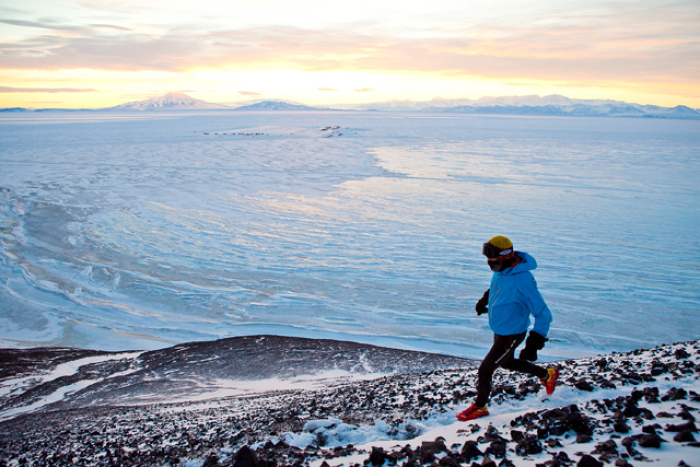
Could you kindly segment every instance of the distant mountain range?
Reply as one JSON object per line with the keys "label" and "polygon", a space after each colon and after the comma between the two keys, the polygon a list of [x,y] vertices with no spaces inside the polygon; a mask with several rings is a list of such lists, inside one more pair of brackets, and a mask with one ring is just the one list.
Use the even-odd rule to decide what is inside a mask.
{"label": "distant mountain range", "polygon": [[346,110],[367,111],[454,113],[490,115],[565,116],[614,117],[640,117],[686,119],[700,119],[700,111],[686,106],[666,107],[626,103],[621,101],[572,99],[561,95],[552,95],[541,97],[536,95],[518,96],[483,97],[477,100],[467,99],[448,99],[436,98],[428,101],[395,100],[366,104],[341,104],[323,108],[303,105],[280,101],[264,101],[240,106],[211,103],[191,97],[183,93],[169,92],[162,96],[123,104],[114,107],[98,109],[29,109],[20,107],[0,109],[0,112],[84,111],[152,111],[175,110],[227,110],[250,111],[340,111]]}
{"label": "distant mountain range", "polygon": [[515,96],[483,97],[477,100],[465,99],[446,99],[436,98],[430,101],[412,101],[408,100],[400,101],[396,100],[358,106],[344,106],[348,109],[355,109],[385,111],[408,111],[503,115],[573,116],[627,117],[679,118],[690,119],[700,119],[700,111],[681,105],[672,108],[659,106],[632,104],[620,101],[606,100],[591,100],[573,99],[559,95],[551,95],[543,97],[532,95],[530,96]]}
{"label": "distant mountain range", "polygon": [[255,111],[296,111],[333,110],[331,109],[321,108],[302,105],[293,104],[280,101],[265,101],[257,103],[238,107],[234,110]]}
{"label": "distant mountain range", "polygon": [[137,110],[141,111],[150,110],[173,109],[179,110],[183,109],[208,110],[215,109],[232,109],[229,106],[220,104],[211,103],[201,100],[193,98],[183,93],[177,92],[169,92],[164,95],[144,100],[126,103],[118,106],[101,110]]}

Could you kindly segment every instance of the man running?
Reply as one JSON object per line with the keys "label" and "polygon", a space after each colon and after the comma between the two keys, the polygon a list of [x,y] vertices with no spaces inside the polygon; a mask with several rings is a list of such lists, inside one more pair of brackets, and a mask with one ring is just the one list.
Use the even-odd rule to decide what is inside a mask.
{"label": "man running", "polygon": [[[527,253],[514,251],[512,242],[505,236],[497,235],[484,244],[482,252],[487,258],[489,266],[494,273],[491,282],[490,287],[476,305],[477,315],[488,313],[490,327],[494,333],[494,342],[491,349],[480,365],[478,373],[478,393],[475,401],[468,408],[456,416],[461,421],[468,421],[489,415],[487,406],[490,396],[493,373],[498,367],[535,376],[540,379],[545,386],[547,394],[551,395],[554,391],[559,374],[555,367],[543,368],[533,363],[537,358],[537,351],[544,347],[552,318],[550,311],[540,294],[531,271],[538,267],[535,259]],[[527,338],[525,347],[517,360],[514,355],[516,348],[525,338],[530,322],[530,315],[534,316],[535,323]]]}

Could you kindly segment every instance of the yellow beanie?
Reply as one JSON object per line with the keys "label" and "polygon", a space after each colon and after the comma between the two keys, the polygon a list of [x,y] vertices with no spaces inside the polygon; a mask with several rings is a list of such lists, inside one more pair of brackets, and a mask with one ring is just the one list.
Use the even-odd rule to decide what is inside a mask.
{"label": "yellow beanie", "polygon": [[500,235],[496,235],[490,239],[488,243],[497,248],[501,250],[504,250],[513,248],[513,245],[510,239],[504,236]]}

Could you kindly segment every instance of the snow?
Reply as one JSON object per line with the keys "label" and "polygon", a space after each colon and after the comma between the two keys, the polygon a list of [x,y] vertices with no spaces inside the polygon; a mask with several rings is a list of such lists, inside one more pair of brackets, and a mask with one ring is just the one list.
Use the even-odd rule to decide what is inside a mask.
{"label": "snow", "polygon": [[[0,115],[0,345],[7,347],[67,346],[113,350],[165,348],[177,343],[263,333],[346,340],[481,359],[492,339],[485,318],[476,316],[472,308],[489,284],[490,274],[480,254],[480,245],[494,234],[506,234],[539,262],[534,275],[554,315],[551,337],[541,356],[550,361],[697,338],[700,327],[700,256],[697,178],[700,174],[700,122],[644,119],[484,117],[434,114],[355,112],[163,112]],[[332,139],[322,128],[339,126]]]}
{"label": "snow", "polygon": [[136,358],[143,352],[132,352],[128,353],[123,353],[104,356],[88,357],[71,361],[57,365],[52,370],[40,375],[34,375],[27,377],[3,380],[3,384],[0,388],[0,398],[13,390],[13,387],[24,386],[27,381],[30,381],[32,385],[37,385],[52,381],[58,378],[72,375],[77,373],[80,367],[91,364],[113,360],[118,360],[128,358]]}
{"label": "snow", "polygon": [[338,370],[321,372],[314,374],[305,374],[250,380],[241,380],[219,379],[207,383],[203,390],[195,396],[189,395],[178,398],[168,398],[166,403],[171,404],[206,401],[241,396],[246,396],[288,391],[308,391],[326,387],[330,384],[338,384],[375,379],[384,375],[376,373],[366,373],[360,374]]}
{"label": "snow", "polygon": [[[512,421],[528,413],[537,412],[575,405],[582,408],[594,401],[629,396],[632,388],[642,392],[646,388],[657,388],[662,395],[672,388],[680,388],[700,394],[700,382],[696,374],[688,377],[666,377],[659,381],[641,384],[636,387],[620,386],[614,389],[596,389],[590,392],[581,390],[571,386],[560,385],[553,395],[549,396],[542,391],[519,400],[509,398],[490,405],[490,416],[468,422],[458,422],[454,416],[465,407],[458,407],[451,411],[435,413],[423,421],[406,420],[404,426],[413,426],[420,435],[415,437],[410,436],[413,431],[404,431],[405,438],[400,434],[387,435],[387,425],[381,421],[373,426],[356,427],[347,425],[336,419],[308,421],[302,433],[288,433],[281,438],[288,443],[302,448],[315,444],[322,438],[326,448],[351,444],[361,453],[329,460],[321,458],[310,462],[310,467],[319,467],[324,461],[333,466],[363,464],[374,447],[379,447],[388,452],[410,446],[415,450],[425,442],[432,442],[441,437],[447,447],[467,441],[477,441],[490,426],[506,437],[514,427]],[[570,459],[577,459],[582,453],[590,452],[594,446],[615,438],[616,433],[611,428],[603,433],[598,430],[589,443],[583,444],[576,441],[575,436],[565,435],[562,441],[563,446],[552,449],[545,449],[541,455],[509,456],[520,467],[543,465],[544,461],[551,459],[551,452],[565,452]],[[667,441],[659,448],[635,447],[647,459],[643,462],[672,466],[697,459],[697,448],[679,443],[668,443],[673,434],[669,432],[660,434]],[[641,400],[638,407],[651,410],[656,415],[665,412],[673,414],[688,401],[668,400],[651,403]],[[623,450],[620,441],[623,437],[643,434],[644,422],[631,423],[630,432],[617,437],[617,445]],[[657,418],[648,424],[657,423],[663,426],[684,423],[678,416],[670,418]],[[640,365],[650,364],[653,357],[647,353],[628,359]],[[610,419],[609,414],[593,417],[599,420]],[[697,402],[689,405],[694,414],[698,407]],[[694,365],[699,362],[698,353],[689,348],[695,354]],[[487,445],[481,445],[483,451]]]}
{"label": "snow", "polygon": [[[4,379],[0,388],[0,398],[4,397],[13,393],[18,393],[24,391],[28,388],[34,387],[68,376],[76,374],[82,366],[113,360],[135,359],[143,352],[129,352],[103,356],[89,357],[79,359],[60,364],[43,374],[36,374],[19,378]],[[0,420],[10,419],[20,414],[36,411],[54,402],[62,400],[66,395],[83,389],[101,380],[97,379],[94,380],[82,380],[73,384],[61,387],[32,404],[25,406],[0,412]],[[111,378],[125,375],[136,370],[132,370],[111,374]]]}

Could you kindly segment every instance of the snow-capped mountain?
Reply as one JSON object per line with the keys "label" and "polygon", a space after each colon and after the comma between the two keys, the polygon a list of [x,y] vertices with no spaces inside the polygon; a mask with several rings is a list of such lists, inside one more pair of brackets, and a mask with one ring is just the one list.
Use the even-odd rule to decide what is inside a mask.
{"label": "snow-capped mountain", "polygon": [[139,101],[130,102],[116,106],[105,110],[137,110],[141,111],[148,110],[161,110],[166,109],[170,110],[189,109],[203,110],[216,109],[231,109],[231,107],[221,104],[210,103],[202,100],[197,99],[180,92],[169,92],[164,95]]}
{"label": "snow-capped mountain", "polygon": [[407,112],[442,112],[493,115],[566,116],[591,117],[640,117],[686,119],[700,119],[700,110],[681,105],[674,107],[666,107],[628,103],[622,101],[574,99],[559,95],[550,95],[542,97],[537,95],[519,96],[486,96],[475,100],[466,98],[456,99],[445,99],[437,97],[429,101],[393,100],[362,104],[335,104],[329,107],[316,107],[276,100],[253,101],[243,105],[215,104],[193,98],[183,93],[169,92],[164,95],[140,101],[131,102],[104,109],[42,109],[10,108],[0,109],[0,112],[84,111],[99,110],[105,111],[138,110],[180,110],[184,109],[201,110],[284,111],[310,111],[353,110]]}
{"label": "snow-capped mountain", "polygon": [[700,117],[700,112],[682,105],[671,108],[657,106],[633,104],[620,101],[573,99],[559,95],[550,95],[542,97],[535,95],[527,96],[486,96],[475,100],[465,99],[447,99],[437,98],[427,101],[394,100],[383,102],[345,106],[357,110],[440,112],[498,115],[580,116],[601,117],[634,117],[679,118],[695,119]]}
{"label": "snow-capped mountain", "polygon": [[298,111],[321,110],[328,110],[304,105],[300,105],[279,101],[264,101],[258,103],[236,107],[236,110],[268,111]]}
{"label": "snow-capped mountain", "polygon": [[[562,375],[554,395],[546,396],[539,382],[527,376],[501,371],[496,374],[490,406],[491,415],[464,424],[454,418],[473,398],[477,376],[474,362],[431,354],[422,354],[333,341],[258,336],[205,343],[179,345],[162,351],[113,354],[64,349],[1,350],[0,360],[13,368],[0,376],[0,458],[5,465],[160,466],[167,465],[257,467],[286,466],[443,466],[624,466],[645,464],[681,466],[696,459],[699,447],[695,418],[700,407],[700,341],[662,346],[652,349],[551,363],[559,367]],[[95,399],[97,393],[108,398]]]}

